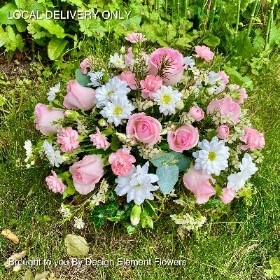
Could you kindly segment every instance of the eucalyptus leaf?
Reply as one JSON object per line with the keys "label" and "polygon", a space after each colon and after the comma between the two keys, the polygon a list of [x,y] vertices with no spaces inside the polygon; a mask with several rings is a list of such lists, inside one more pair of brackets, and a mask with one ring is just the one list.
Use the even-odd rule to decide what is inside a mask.
{"label": "eucalyptus leaf", "polygon": [[88,85],[89,82],[90,84],[90,77],[86,75],[84,75],[81,71],[81,69],[76,69],[75,74],[76,79],[80,85],[85,86],[83,87],[87,87]]}
{"label": "eucalyptus leaf", "polygon": [[170,165],[168,166],[164,166],[158,167],[156,173],[159,178],[158,184],[163,194],[169,194],[173,189],[178,180],[179,174],[179,169],[177,165]]}

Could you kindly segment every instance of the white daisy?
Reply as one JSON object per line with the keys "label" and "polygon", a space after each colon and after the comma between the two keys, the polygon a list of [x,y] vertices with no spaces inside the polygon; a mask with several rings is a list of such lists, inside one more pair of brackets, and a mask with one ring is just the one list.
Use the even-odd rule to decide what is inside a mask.
{"label": "white daisy", "polygon": [[211,85],[216,85],[220,80],[221,82],[221,78],[218,73],[213,72],[215,71],[210,71],[209,74],[208,72],[205,80],[205,83]]}
{"label": "white daisy", "polygon": [[125,65],[124,56],[121,54],[115,53],[112,57],[112,54],[109,59],[110,64],[108,65],[113,66],[116,68],[123,69],[127,66]]}
{"label": "white daisy", "polygon": [[226,169],[228,165],[229,149],[229,147],[225,146],[225,142],[222,140],[220,140],[216,137],[214,137],[210,142],[204,139],[203,141],[198,143],[198,147],[202,149],[201,150],[193,153],[193,156],[196,158],[195,163],[195,168],[198,169],[202,169],[205,173],[209,175],[212,174],[219,175],[221,171]]}
{"label": "white daisy", "polygon": [[164,114],[165,115],[171,114],[175,114],[175,111],[177,102],[181,100],[182,94],[182,93],[177,90],[173,90],[171,86],[162,86],[154,95],[156,103],[160,106],[159,108],[160,112]]}
{"label": "white daisy", "polygon": [[74,227],[78,229],[83,229],[85,225],[85,224],[82,218],[74,217]]}
{"label": "white daisy", "polygon": [[100,108],[106,105],[111,99],[113,97],[119,96],[122,97],[126,96],[130,91],[130,89],[127,84],[126,82],[122,81],[116,77],[114,77],[105,85],[96,89],[96,105],[99,109]]}
{"label": "white daisy", "polygon": [[64,159],[63,155],[62,157],[59,150],[55,151],[53,148],[52,144],[45,140],[43,144],[43,147],[45,154],[49,161],[52,166],[54,166],[59,167],[61,163],[63,163],[65,159]]}
{"label": "white daisy", "polygon": [[153,200],[155,198],[151,192],[156,190],[160,187],[157,185],[153,185],[153,183],[157,182],[159,179],[157,175],[148,173],[149,163],[147,161],[143,167],[139,165],[133,168],[132,172],[127,176],[120,176],[115,180],[117,184],[115,191],[117,195],[122,196],[127,194],[127,202],[134,200],[135,204],[140,205],[144,202],[145,199]]}
{"label": "white daisy", "polygon": [[95,73],[89,72],[88,75],[90,78],[91,82],[87,84],[90,86],[97,87],[98,87],[102,85],[102,78],[104,74],[104,72],[100,71],[98,72],[93,72]]}
{"label": "white daisy", "polygon": [[115,96],[111,98],[111,102],[108,102],[105,107],[104,107],[100,113],[103,117],[107,119],[108,123],[112,123],[116,126],[120,125],[122,120],[127,119],[130,117],[131,113],[135,108],[132,104],[127,98],[126,96],[122,97]]}
{"label": "white daisy", "polygon": [[53,88],[52,86],[47,94],[48,97],[47,98],[48,101],[51,102],[55,99],[56,95],[56,92],[57,94],[60,90],[60,83],[57,83]]}
{"label": "white daisy", "polygon": [[248,180],[253,174],[255,174],[258,169],[255,164],[252,160],[252,157],[247,152],[244,156],[240,165],[240,170],[244,177],[247,177]]}
{"label": "white daisy", "polygon": [[238,173],[236,173],[229,175],[227,179],[228,179],[227,187],[236,191],[237,191],[243,187],[244,186],[247,179],[246,176],[245,178],[241,172]]}

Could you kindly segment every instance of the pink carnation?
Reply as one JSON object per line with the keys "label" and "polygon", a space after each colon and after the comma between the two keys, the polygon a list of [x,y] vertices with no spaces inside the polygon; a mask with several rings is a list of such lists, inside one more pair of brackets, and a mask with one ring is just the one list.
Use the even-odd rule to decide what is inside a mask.
{"label": "pink carnation", "polygon": [[229,127],[226,125],[222,125],[218,127],[217,130],[217,134],[218,138],[222,139],[226,139],[229,135],[230,131]]}
{"label": "pink carnation", "polygon": [[63,183],[61,179],[57,176],[56,172],[52,171],[50,172],[53,174],[45,178],[45,181],[48,187],[52,192],[57,193],[63,193],[66,188],[66,187]]}
{"label": "pink carnation", "polygon": [[226,98],[211,101],[208,106],[207,109],[207,113],[210,114],[217,112],[223,117],[229,117],[232,121],[233,123],[237,123],[239,120],[239,118],[241,111],[240,105],[233,101],[231,97],[224,97]]}
{"label": "pink carnation", "polygon": [[203,110],[198,106],[194,106],[190,108],[188,115],[188,117],[190,117],[196,121],[200,121],[204,118],[204,114],[205,115]]}
{"label": "pink carnation", "polygon": [[202,58],[206,61],[208,62],[212,60],[214,56],[214,54],[210,49],[210,48],[203,45],[204,46],[195,46],[195,49],[196,55],[194,56]]}
{"label": "pink carnation", "polygon": [[99,149],[107,150],[110,145],[110,144],[107,140],[106,136],[102,135],[100,132],[99,128],[96,128],[97,133],[89,135],[90,139],[90,140],[93,144],[95,146]]}
{"label": "pink carnation", "polygon": [[147,40],[145,36],[146,35],[144,35],[141,33],[131,33],[129,34],[124,38],[131,43],[135,43],[134,44],[139,42],[143,42]]}
{"label": "pink carnation", "polygon": [[236,99],[234,99],[235,102],[239,104],[243,104],[244,102],[248,97],[247,92],[246,94],[246,89],[244,88],[240,88],[238,91],[239,97]]}
{"label": "pink carnation", "polygon": [[245,130],[245,134],[239,139],[247,145],[242,145],[241,148],[242,150],[246,150],[251,149],[249,150],[263,149],[265,145],[265,141],[263,133],[261,133],[255,129],[250,128],[246,128]]}
{"label": "pink carnation", "polygon": [[183,75],[184,65],[184,59],[182,54],[178,51],[171,48],[163,47],[165,48],[161,48],[157,49],[151,54],[149,64],[149,74],[156,76],[157,75],[162,74],[158,72],[160,71],[158,70],[162,70],[162,65],[166,65],[165,69],[163,69],[162,77],[165,85],[174,85],[178,83],[181,79]]}
{"label": "pink carnation", "polygon": [[133,163],[137,162],[134,156],[130,154],[130,149],[126,148],[125,148],[117,150],[114,154],[113,152],[109,157],[109,162],[111,165],[112,170],[115,175],[120,176],[124,176],[128,175],[131,171],[133,167]]}
{"label": "pink carnation", "polygon": [[79,145],[78,136],[79,136],[77,131],[72,129],[71,127],[67,127],[59,132],[58,135],[57,139],[57,143],[61,144],[61,150],[64,152],[70,152],[77,148]]}
{"label": "pink carnation", "polygon": [[223,71],[219,71],[218,74],[220,76],[222,80],[225,85],[229,83],[229,76]]}
{"label": "pink carnation", "polygon": [[117,77],[121,80],[126,82],[131,89],[136,90],[137,88],[136,77],[135,73],[134,73],[130,71],[125,71],[123,72]]}
{"label": "pink carnation", "polygon": [[222,193],[220,199],[221,197],[221,201],[225,204],[228,204],[229,203],[234,199],[235,195],[235,191],[229,188],[223,188]]}
{"label": "pink carnation", "polygon": [[88,68],[91,68],[91,64],[89,59],[87,58],[83,60],[80,64],[81,72],[85,75],[87,74],[88,70]]}
{"label": "pink carnation", "polygon": [[145,98],[149,98],[153,99],[153,96],[156,92],[162,86],[163,82],[160,76],[147,75],[147,77],[143,80],[140,81],[140,85],[142,89],[141,92],[142,97]]}
{"label": "pink carnation", "polygon": [[198,204],[202,204],[207,202],[211,196],[215,195],[216,191],[215,190],[212,186],[209,181],[210,180],[214,181],[214,180],[210,175],[204,174],[202,170],[198,170],[193,167],[192,167],[190,168],[189,168],[188,172],[184,174],[183,179],[184,186],[188,189],[195,195],[197,200],[196,200]]}

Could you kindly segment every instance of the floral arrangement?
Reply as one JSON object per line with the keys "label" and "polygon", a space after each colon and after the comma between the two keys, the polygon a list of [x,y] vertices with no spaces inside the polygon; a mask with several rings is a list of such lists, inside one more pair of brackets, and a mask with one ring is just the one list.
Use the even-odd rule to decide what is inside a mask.
{"label": "floral arrangement", "polygon": [[[122,46],[120,51],[105,58],[87,57],[76,71],[75,78],[68,83],[65,95],[59,84],[51,88],[47,97],[49,104],[37,104],[34,111],[36,128],[42,135],[42,139],[34,146],[29,139],[25,143],[26,157],[25,161],[28,168],[40,160],[46,161],[51,168],[51,173],[45,180],[47,186],[52,192],[62,194],[64,201],[60,210],[65,220],[73,220],[76,228],[84,228],[87,216],[97,226],[103,226],[107,220],[114,222],[123,222],[131,233],[137,228],[153,227],[153,221],[159,219],[162,214],[169,214],[173,221],[185,230],[197,230],[216,211],[222,213],[234,198],[250,197],[252,193],[252,184],[248,181],[257,171],[256,164],[263,160],[260,151],[265,145],[264,135],[252,128],[246,110],[242,106],[247,97],[246,89],[234,84],[229,83],[229,78],[224,71],[215,71],[214,54],[207,46],[195,46],[195,55],[184,57],[179,51],[167,47],[151,50],[144,35],[139,33],[133,33],[126,36],[128,46]],[[165,207],[173,202],[174,208]]]}

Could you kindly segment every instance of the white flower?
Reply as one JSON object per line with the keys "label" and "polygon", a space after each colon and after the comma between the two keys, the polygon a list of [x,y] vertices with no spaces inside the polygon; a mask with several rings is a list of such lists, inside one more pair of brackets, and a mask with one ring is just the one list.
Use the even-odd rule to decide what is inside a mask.
{"label": "white flower", "polygon": [[51,165],[54,166],[59,167],[61,163],[63,163],[65,159],[64,159],[63,155],[62,157],[59,150],[55,151],[52,146],[53,145],[46,140],[45,140],[43,144],[43,148],[46,155]]}
{"label": "white flower", "polygon": [[193,156],[196,158],[195,163],[195,168],[198,169],[202,169],[205,173],[209,175],[212,174],[219,175],[221,171],[226,169],[228,165],[229,149],[226,145],[225,147],[225,142],[221,140],[214,136],[210,142],[204,139],[203,141],[198,143],[198,147],[202,149],[201,150],[193,153]]}
{"label": "white flower", "polygon": [[78,229],[83,229],[85,225],[85,224],[82,218],[80,218],[74,217],[74,227]]}
{"label": "white flower", "polygon": [[105,85],[96,89],[96,105],[99,109],[100,108],[104,106],[110,101],[112,97],[120,96],[121,97],[126,97],[127,93],[131,92],[130,91],[130,89],[128,86],[126,82],[122,81],[116,77],[114,77]]}
{"label": "white flower", "polygon": [[117,186],[114,191],[120,196],[127,194],[127,202],[134,200],[135,204],[139,205],[143,203],[145,199],[153,200],[155,198],[151,192],[157,190],[160,186],[151,184],[158,181],[159,179],[157,175],[148,173],[149,163],[147,161],[143,167],[139,165],[133,168],[132,172],[127,176],[119,176],[116,180]]}
{"label": "white flower", "polygon": [[117,53],[116,52],[113,56],[111,55],[109,59],[110,64],[114,66],[115,68],[124,69],[126,66],[124,60],[124,56],[122,54],[120,55]]}
{"label": "white flower", "polygon": [[104,74],[104,72],[101,71],[97,72],[93,72],[95,73],[89,72],[88,75],[90,77],[91,83],[88,83],[89,86],[98,87],[102,85],[102,78]]}
{"label": "white flower", "polygon": [[162,86],[155,94],[155,100],[160,107],[159,108],[160,112],[164,114],[165,115],[171,114],[175,114],[175,111],[177,102],[181,100],[182,94],[182,93],[177,90],[173,90],[171,86]]}
{"label": "white flower", "polygon": [[56,95],[56,93],[60,91],[60,83],[57,83],[53,88],[52,86],[47,94],[48,98],[47,96],[47,100],[51,102],[55,99]]}
{"label": "white flower", "polygon": [[130,117],[131,113],[135,108],[132,104],[127,98],[126,96],[122,97],[117,97],[115,96],[111,98],[111,102],[107,103],[100,113],[104,118],[107,118],[108,123],[112,123],[116,126],[120,125],[122,120],[124,119],[128,119]]}
{"label": "white flower", "polygon": [[187,67],[191,67],[195,66],[195,60],[190,56],[186,57],[184,57],[183,60],[184,65]]}
{"label": "white flower", "polygon": [[217,82],[221,81],[221,78],[218,73],[213,72],[215,71],[210,71],[207,75],[207,76],[205,80],[206,84],[214,85],[218,83]]}
{"label": "white flower", "polygon": [[243,175],[244,176],[248,179],[254,174],[255,174],[258,169],[255,164],[252,160],[252,158],[247,152],[244,156],[240,165],[240,170]]}
{"label": "white flower", "polygon": [[59,210],[63,217],[64,218],[68,219],[69,218],[72,216],[71,210],[66,206],[63,204],[61,204],[61,208]]}
{"label": "white flower", "polygon": [[24,148],[26,152],[26,157],[25,161],[27,162],[33,155],[32,146],[32,142],[30,140],[26,140],[24,143]]}
{"label": "white flower", "polygon": [[236,173],[229,175],[227,179],[228,179],[227,187],[236,191],[240,189],[244,186],[247,179],[246,176],[245,178],[241,172],[237,173]]}

